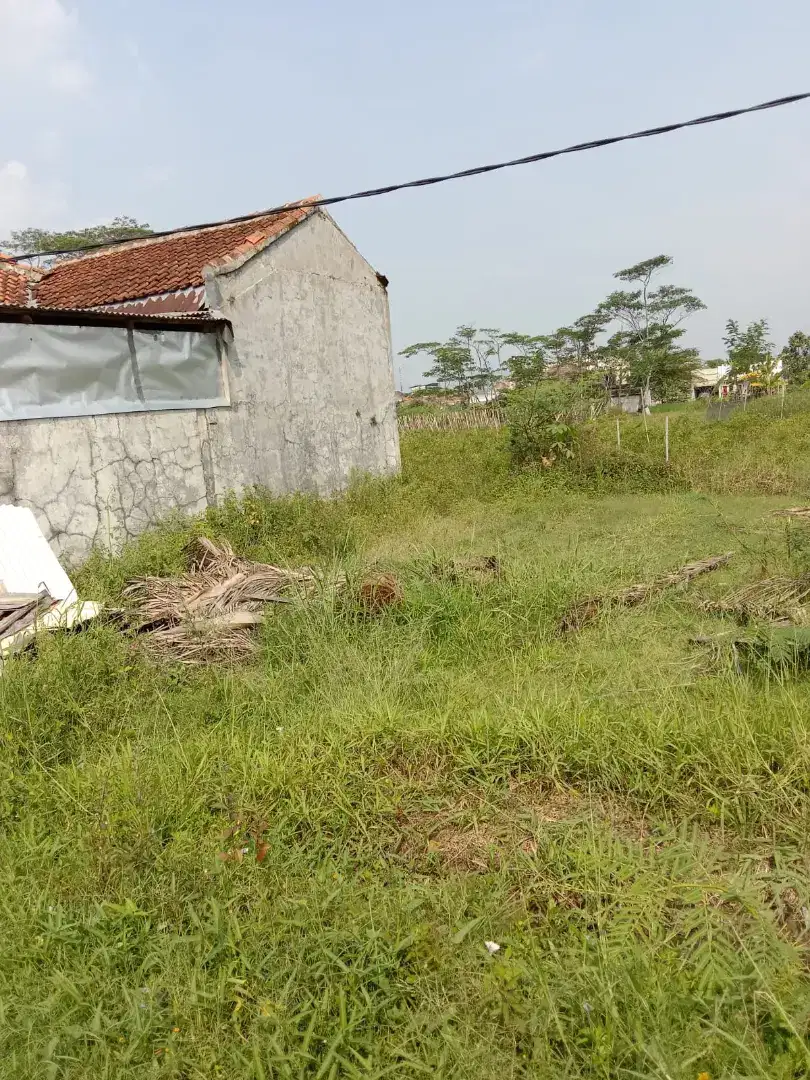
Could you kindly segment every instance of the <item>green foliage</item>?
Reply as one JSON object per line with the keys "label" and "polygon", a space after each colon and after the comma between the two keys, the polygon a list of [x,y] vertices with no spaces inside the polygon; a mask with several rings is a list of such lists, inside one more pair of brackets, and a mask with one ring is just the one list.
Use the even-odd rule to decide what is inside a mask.
{"label": "green foliage", "polygon": [[782,364],[782,376],[790,385],[803,385],[810,382],[810,335],[797,331],[792,334],[779,356]]}
{"label": "green foliage", "polygon": [[514,332],[509,332],[501,335],[502,344],[510,351],[504,363],[516,389],[536,385],[546,373],[547,359],[545,338],[521,334]]}
{"label": "green foliage", "polygon": [[[474,395],[483,391],[491,396],[496,375],[507,372],[516,390],[535,386],[545,378],[576,382],[599,375],[604,387],[643,389],[648,401],[651,396],[680,397],[689,388],[694,370],[700,365],[697,351],[678,344],[684,332],[679,325],[688,317],[706,306],[688,289],[665,284],[650,288],[654,276],[673,262],[670,256],[659,256],[618,272],[615,277],[638,288],[614,292],[593,311],[545,336],[486,329],[479,331],[470,326],[460,327],[447,342],[419,342],[402,351],[401,356],[429,356],[433,363],[424,375],[456,390],[469,402]],[[607,341],[599,340],[608,332]]]}
{"label": "green foliage", "polygon": [[412,345],[401,351],[400,355],[410,357],[424,354],[433,360],[432,366],[423,374],[444,386],[454,388],[469,403],[475,394],[483,392],[490,399],[494,394],[493,385],[496,377],[502,369],[501,353],[506,343],[500,331],[493,329],[478,330],[471,326],[461,326],[447,342],[425,342]]}
{"label": "green foliage", "polygon": [[654,275],[673,264],[670,256],[661,255],[615,273],[615,277],[623,282],[636,285],[636,289],[612,292],[598,308],[606,324],[618,324],[621,329],[610,338],[605,349],[605,365],[610,370],[614,385],[621,386],[625,380],[632,386],[641,388],[648,403],[653,396],[663,399],[681,396],[690,386],[692,374],[700,364],[696,349],[680,347],[677,343],[684,333],[679,323],[706,306],[689,289],[665,284],[651,288]]}
{"label": "green foliage", "polygon": [[574,447],[578,425],[604,405],[604,393],[600,384],[591,380],[581,380],[575,383],[558,380],[545,380],[529,389],[512,391],[508,396],[507,407],[509,426],[509,450],[512,462],[516,466],[530,464],[541,465],[547,468],[558,462],[570,461],[574,456]]}
{"label": "green foliage", "polygon": [[571,325],[558,328],[555,332],[540,339],[547,354],[551,377],[558,378],[581,379],[597,370],[600,360],[600,352],[597,345],[597,338],[604,331],[605,319],[597,312],[579,318]]}
{"label": "green foliage", "polygon": [[738,322],[732,319],[727,322],[724,340],[727,351],[727,360],[730,365],[732,377],[754,372],[769,371],[773,368],[773,347],[769,337],[769,327],[766,318],[751,322],[746,328],[741,328]]}
{"label": "green foliage", "polygon": [[83,229],[62,231],[50,231],[37,228],[28,228],[12,232],[10,238],[0,242],[0,247],[19,253],[39,253],[46,254],[54,251],[67,250],[71,251],[113,240],[129,240],[150,235],[153,231],[149,225],[127,216],[118,216],[108,223]]}

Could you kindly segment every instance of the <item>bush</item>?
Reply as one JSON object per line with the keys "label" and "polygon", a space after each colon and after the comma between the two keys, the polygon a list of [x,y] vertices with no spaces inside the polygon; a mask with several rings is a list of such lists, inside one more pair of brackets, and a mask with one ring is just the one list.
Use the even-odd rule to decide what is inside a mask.
{"label": "bush", "polygon": [[509,453],[514,466],[524,466],[528,464],[541,465],[547,468],[556,463],[573,460],[578,425],[603,409],[604,394],[597,385],[586,379],[575,383],[553,380],[546,380],[530,388],[514,391],[507,396],[507,408],[509,427]]}

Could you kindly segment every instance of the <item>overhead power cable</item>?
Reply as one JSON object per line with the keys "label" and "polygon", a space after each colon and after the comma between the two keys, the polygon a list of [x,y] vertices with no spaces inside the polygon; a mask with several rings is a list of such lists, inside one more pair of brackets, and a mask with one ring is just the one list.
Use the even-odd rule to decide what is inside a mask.
{"label": "overhead power cable", "polygon": [[[425,187],[543,161],[562,156],[601,148],[620,143],[663,135],[687,128],[711,124],[748,114],[777,108],[810,99],[810,91],[775,99],[751,106],[713,113],[690,120],[667,124],[622,135],[612,136],[572,145],[560,149],[545,151],[506,161],[473,167],[451,173],[378,187],[345,195],[303,201],[226,219],[151,233],[142,239],[150,239],[239,223],[285,213],[295,209],[331,206],[350,201],[371,198],[407,189]],[[75,248],[13,256],[15,261],[47,256],[67,255],[82,251],[90,251],[116,246],[132,240],[112,240]]]}

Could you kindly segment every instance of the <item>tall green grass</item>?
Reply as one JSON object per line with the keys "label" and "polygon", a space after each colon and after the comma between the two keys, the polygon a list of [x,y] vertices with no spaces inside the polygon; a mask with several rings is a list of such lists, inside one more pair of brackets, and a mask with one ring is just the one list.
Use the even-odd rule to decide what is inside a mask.
{"label": "tall green grass", "polygon": [[[632,495],[632,473],[606,480],[580,466],[565,473],[511,472],[502,435],[417,433],[403,440],[405,470],[397,481],[358,481],[336,501],[249,495],[195,521],[172,522],[140,539],[115,560],[96,555],[80,574],[83,591],[112,599],[131,573],[179,571],[183,544],[196,532],[227,537],[241,553],[282,562],[393,569],[403,582],[405,602],[372,620],[327,597],[307,608],[268,612],[259,658],[244,667],[188,669],[157,663],[110,627],[53,639],[7,667],[0,690],[0,1076],[73,1078],[601,1077],[799,1077],[810,1072],[808,979],[810,692],[807,681],[710,661],[689,639],[726,628],[696,603],[754,575],[807,570],[807,536],[768,514],[803,493],[803,462],[779,455],[782,440],[800,454],[804,436],[799,418],[762,420],[749,413],[744,444],[727,424],[670,429],[674,456],[691,462],[694,491],[665,477]],[[726,571],[634,610],[614,610],[581,634],[561,639],[556,626],[570,602],[730,548],[737,552]],[[489,581],[450,580],[436,571],[450,556],[498,553],[503,576]],[[624,451],[654,466],[656,421],[622,427]],[[777,478],[762,495],[742,464],[754,457],[753,430]],[[703,464],[706,439],[725,448],[726,461]],[[609,444],[608,423],[587,437]],[[707,483],[720,467],[724,490]]]}

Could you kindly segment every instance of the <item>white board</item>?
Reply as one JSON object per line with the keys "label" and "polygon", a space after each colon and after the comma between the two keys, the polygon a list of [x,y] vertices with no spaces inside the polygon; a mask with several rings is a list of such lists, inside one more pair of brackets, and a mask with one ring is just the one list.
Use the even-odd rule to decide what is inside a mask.
{"label": "white board", "polygon": [[0,508],[0,591],[12,594],[35,594],[45,586],[54,599],[73,603],[78,599],[74,587],[52,551],[31,510],[27,508],[4,504]]}

